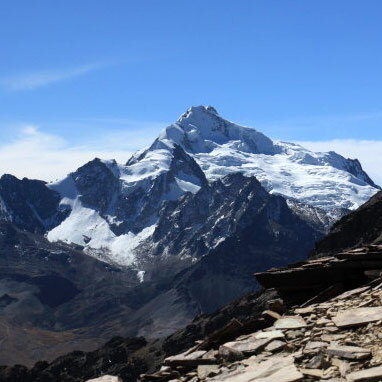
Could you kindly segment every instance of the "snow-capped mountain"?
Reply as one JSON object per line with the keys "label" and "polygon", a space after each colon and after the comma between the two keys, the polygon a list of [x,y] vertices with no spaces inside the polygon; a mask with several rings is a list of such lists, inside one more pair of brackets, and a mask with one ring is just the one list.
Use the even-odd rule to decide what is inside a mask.
{"label": "snow-capped mountain", "polygon": [[123,264],[132,264],[137,260],[133,250],[154,233],[164,201],[178,200],[185,193],[197,193],[200,188],[229,174],[240,173],[246,176],[255,176],[269,193],[284,195],[293,205],[297,203],[322,210],[334,219],[341,216],[343,210],[355,209],[377,191],[377,187],[363,170],[358,161],[344,158],[334,152],[324,153],[314,153],[296,144],[274,141],[252,128],[239,126],[220,117],[214,108],[201,106],[191,108],[179,118],[177,122],[165,128],[149,148],[138,152],[124,165],[111,161],[94,160],[59,182],[49,185],[50,189],[59,193],[62,198],[60,205],[65,210],[70,209],[71,213],[62,223],[48,232],[48,239],[52,241],[62,240],[82,245],[103,256],[107,253],[108,260]]}
{"label": "snow-capped mountain", "polygon": [[[50,242],[63,242],[76,245],[69,246],[113,265],[113,269],[123,269],[131,289],[121,301],[129,313],[121,320],[131,335],[155,336],[168,334],[192,319],[197,314],[210,312],[243,293],[257,288],[252,273],[303,259],[334,221],[370,198],[379,189],[362,169],[358,161],[345,158],[335,153],[313,153],[296,144],[274,141],[252,128],[238,126],[220,117],[212,107],[191,107],[173,124],[165,128],[151,146],[134,154],[124,165],[111,160],[93,159],[60,181],[47,184],[39,180],[18,179],[10,174],[0,177],[0,219],[28,231],[45,235]],[[76,314],[75,306],[68,306],[68,315]],[[54,266],[49,271],[56,273]]]}
{"label": "snow-capped mountain", "polygon": [[247,176],[255,176],[269,192],[283,195],[288,198],[295,199],[307,204],[327,210],[332,210],[338,208],[355,209],[374,194],[377,187],[363,170],[358,160],[346,159],[334,152],[322,153],[314,153],[296,144],[278,141],[274,141],[252,128],[239,126],[220,117],[214,108],[200,106],[191,108],[179,118],[177,122],[165,128],[152,146],[142,154],[135,155],[136,160],[143,158],[166,145],[177,144],[193,157],[203,170],[208,180],[215,180],[230,173],[240,172]]}
{"label": "snow-capped mountain", "polygon": [[[38,198],[22,197],[25,208],[9,198],[9,192],[1,190],[10,178],[4,178],[0,184],[0,207],[7,219],[33,229],[38,226],[39,231],[45,231],[50,241],[62,241],[83,246],[86,251],[109,262],[135,266],[153,252],[160,255],[181,257],[193,261],[226,239],[233,229],[228,227],[221,228],[222,235],[210,239],[208,234],[198,239],[199,247],[190,242],[180,253],[169,241],[167,248],[157,233],[168,231],[167,237],[173,237],[178,227],[166,214],[175,214],[171,209],[174,204],[186,205],[189,199],[201,200],[203,195],[211,200],[218,199],[216,193],[222,192],[216,182],[225,179],[228,175],[241,174],[247,177],[256,177],[265,192],[285,197],[291,210],[322,232],[345,211],[355,209],[369,198],[379,189],[363,170],[358,161],[344,158],[334,152],[324,153],[314,153],[296,144],[274,141],[255,129],[238,125],[221,118],[213,107],[198,106],[190,108],[174,123],[164,129],[150,147],[136,153],[124,164],[96,159],[86,164],[60,181],[46,185],[37,184],[44,189],[44,193],[37,193]],[[187,232],[206,232],[212,219],[204,211],[187,224]],[[229,191],[225,188],[226,195],[225,200],[220,194],[222,204],[227,203],[231,195],[239,192],[232,183]],[[42,211],[38,197],[49,195],[48,207]],[[28,185],[28,191],[34,181],[22,180],[17,195]],[[227,224],[235,225],[222,215],[216,218]],[[164,220],[171,222],[163,229]],[[142,274],[146,270],[137,268]]]}

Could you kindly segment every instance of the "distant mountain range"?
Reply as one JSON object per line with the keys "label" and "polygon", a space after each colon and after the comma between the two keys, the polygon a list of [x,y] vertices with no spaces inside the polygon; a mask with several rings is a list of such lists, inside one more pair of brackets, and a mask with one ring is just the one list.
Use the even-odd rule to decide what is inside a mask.
{"label": "distant mountain range", "polygon": [[[74,337],[81,340],[86,337],[92,345],[97,329],[106,337],[111,331],[115,334],[143,335],[149,338],[164,336],[183,326],[197,314],[213,312],[227,302],[257,287],[252,273],[303,259],[336,220],[360,206],[379,190],[362,168],[358,160],[347,159],[335,153],[313,153],[296,144],[274,141],[254,129],[239,126],[220,117],[213,107],[191,107],[173,124],[164,129],[150,147],[136,153],[124,165],[96,158],[58,182],[48,184],[38,180],[18,179],[11,175],[3,175],[0,180],[0,217],[5,239],[0,241],[1,269],[0,309],[9,326],[16,324],[51,331],[77,330]],[[11,236],[19,238],[9,247]],[[25,305],[19,301],[26,292]],[[40,298],[48,293],[49,299]]]}

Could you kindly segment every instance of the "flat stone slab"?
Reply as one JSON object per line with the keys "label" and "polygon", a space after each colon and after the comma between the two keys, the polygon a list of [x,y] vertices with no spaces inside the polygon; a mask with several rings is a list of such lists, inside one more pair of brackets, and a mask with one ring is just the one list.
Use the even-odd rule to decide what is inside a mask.
{"label": "flat stone slab", "polygon": [[364,348],[353,346],[348,346],[332,345],[326,348],[326,350],[327,354],[335,356],[342,358],[355,360],[368,358],[372,355],[371,354],[370,350]]}
{"label": "flat stone slab", "polygon": [[306,343],[304,350],[304,352],[312,352],[328,347],[329,344],[327,342],[319,341],[310,341]]}
{"label": "flat stone slab", "polygon": [[294,313],[301,315],[305,315],[310,314],[315,312],[315,311],[314,307],[309,306],[309,307],[300,308],[296,308],[294,311]]}
{"label": "flat stone slab", "polygon": [[284,333],[280,330],[270,330],[268,331],[260,331],[255,333],[254,336],[257,339],[280,339],[284,338]]}
{"label": "flat stone slab", "polygon": [[331,322],[332,322],[332,321],[324,317],[319,318],[316,322],[316,326],[322,326],[327,324]]}
{"label": "flat stone slab", "polygon": [[231,341],[226,343],[222,345],[222,347],[228,349],[245,354],[253,354],[260,350],[264,348],[267,344],[276,339],[283,339],[285,334],[280,330],[271,330],[269,331],[260,331],[241,340]]}
{"label": "flat stone slab", "polygon": [[268,316],[274,319],[278,319],[281,318],[281,315],[278,313],[271,310],[266,310],[264,311],[263,311],[262,315],[264,316]]}
{"label": "flat stone slab", "polygon": [[266,346],[272,339],[267,338],[263,339],[259,339],[249,338],[250,339],[239,341],[234,341],[228,342],[222,345],[222,347],[234,350],[234,351],[243,353],[248,355],[249,354],[253,354],[255,353]]}
{"label": "flat stone slab", "polygon": [[217,365],[198,365],[197,370],[198,378],[203,379],[204,379],[212,375],[218,374],[219,372],[219,366]]}
{"label": "flat stone slab", "polygon": [[247,367],[246,369],[229,373],[224,376],[218,376],[208,380],[211,381],[240,382],[247,382],[251,381],[256,382],[294,382],[301,381],[304,377],[302,373],[300,373],[294,364],[293,357],[289,356],[285,357],[281,357],[275,356],[265,361],[257,363]]}
{"label": "flat stone slab", "polygon": [[305,375],[314,377],[319,378],[323,378],[324,376],[324,371],[319,369],[300,369],[301,373]]}
{"label": "flat stone slab", "polygon": [[264,350],[270,352],[276,352],[284,348],[286,344],[285,342],[277,339],[276,340],[272,340],[269,344],[267,344]]}
{"label": "flat stone slab", "polygon": [[332,299],[335,300],[339,300],[346,299],[351,296],[362,293],[363,292],[371,288],[369,287],[371,286],[365,286],[367,287],[362,287],[358,288],[345,292],[334,298]]}
{"label": "flat stone slab", "polygon": [[106,375],[104,376],[93,379],[88,380],[85,382],[122,382],[122,379],[116,376]]}
{"label": "flat stone slab", "polygon": [[307,325],[306,321],[300,316],[283,316],[283,317],[279,319],[274,323],[274,327],[277,329],[297,329],[306,327]]}
{"label": "flat stone slab", "polygon": [[334,317],[332,319],[336,326],[341,328],[346,327],[357,326],[377,321],[382,320],[382,307],[364,307],[360,308],[350,309],[339,313]]}
{"label": "flat stone slab", "polygon": [[175,366],[180,365],[186,365],[184,366],[192,365],[196,366],[200,364],[211,364],[215,362],[217,360],[214,358],[203,358],[201,357],[207,353],[206,351],[199,351],[189,352],[187,351],[185,352],[177,355],[171,356],[165,359],[164,362],[165,365],[171,365]]}
{"label": "flat stone slab", "polygon": [[379,367],[375,367],[355,372],[350,373],[346,376],[346,380],[349,382],[363,382],[380,381],[382,378],[382,366],[377,366]]}
{"label": "flat stone slab", "polygon": [[207,351],[201,350],[200,351],[188,352],[187,351],[183,353],[182,353],[166,358],[166,362],[168,359],[169,361],[183,359],[197,359],[203,356],[206,352]]}

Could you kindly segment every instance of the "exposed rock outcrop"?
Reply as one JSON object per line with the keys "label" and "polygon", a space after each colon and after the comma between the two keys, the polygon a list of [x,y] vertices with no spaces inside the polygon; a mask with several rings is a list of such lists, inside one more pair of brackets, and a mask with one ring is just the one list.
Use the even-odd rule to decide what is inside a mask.
{"label": "exposed rock outcrop", "polygon": [[166,358],[161,369],[153,374],[145,374],[140,377],[141,382],[162,381],[216,381],[243,382],[247,381],[260,382],[285,382],[325,380],[350,382],[380,380],[382,376],[382,338],[380,334],[382,322],[382,280],[379,276],[363,286],[346,292],[320,302],[309,302],[289,309],[282,316],[277,312],[264,311],[262,319],[258,319],[258,324],[273,321],[269,326],[246,334],[243,326],[237,324],[239,336],[226,342],[227,338],[221,336],[219,341],[212,342],[207,339],[197,341],[195,345],[181,354]]}

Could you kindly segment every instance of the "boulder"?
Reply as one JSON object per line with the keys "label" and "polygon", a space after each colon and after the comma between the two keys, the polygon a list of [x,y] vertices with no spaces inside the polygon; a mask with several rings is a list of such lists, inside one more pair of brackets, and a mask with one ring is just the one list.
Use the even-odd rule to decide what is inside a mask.
{"label": "boulder", "polygon": [[332,345],[328,347],[327,346],[326,353],[330,355],[339,357],[341,358],[358,360],[368,358],[372,355],[371,354],[370,350],[364,348],[353,346],[348,346]]}
{"label": "boulder", "polygon": [[382,366],[377,366],[379,367],[375,367],[354,372],[350,373],[346,376],[346,380],[349,382],[365,382],[380,381],[382,378]]}
{"label": "boulder", "polygon": [[204,379],[213,375],[215,375],[219,373],[219,366],[217,365],[199,365],[197,369],[198,378],[200,379]]}

